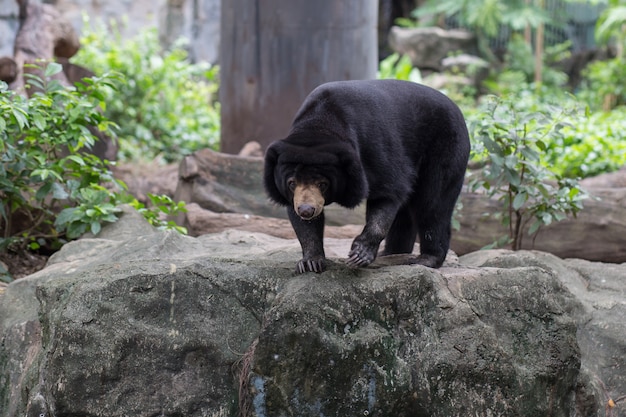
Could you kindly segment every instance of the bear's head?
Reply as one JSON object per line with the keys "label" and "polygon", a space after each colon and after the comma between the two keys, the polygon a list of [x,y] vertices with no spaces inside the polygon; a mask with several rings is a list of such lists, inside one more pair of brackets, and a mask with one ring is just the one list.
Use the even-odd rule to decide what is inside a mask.
{"label": "bear's head", "polygon": [[285,206],[292,205],[296,213],[304,220],[311,220],[320,215],[325,205],[335,202],[345,207],[352,208],[359,204],[367,195],[367,184],[358,155],[347,143],[334,141],[317,144],[313,143],[291,142],[289,138],[272,143],[267,149],[265,157],[264,180],[266,190],[271,199],[277,203]]}

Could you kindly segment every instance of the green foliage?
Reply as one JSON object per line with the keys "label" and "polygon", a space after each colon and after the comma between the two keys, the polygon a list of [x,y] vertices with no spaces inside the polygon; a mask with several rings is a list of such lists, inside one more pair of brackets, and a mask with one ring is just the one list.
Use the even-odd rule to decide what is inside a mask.
{"label": "green foliage", "polygon": [[[545,10],[534,2],[527,2],[515,0],[504,1],[500,0],[429,0],[413,12],[414,17],[421,19],[436,19],[442,15],[446,17],[454,17],[460,26],[467,28],[476,34],[479,48],[483,55],[492,62],[496,61],[488,45],[488,39],[497,35],[502,28],[507,28],[516,31],[522,30],[527,26],[535,28],[544,23],[549,23],[553,20]],[[430,24],[435,24],[431,20]]]}
{"label": "green foliage", "polygon": [[614,58],[602,61],[594,61],[588,65],[583,74],[585,78],[579,96],[588,102],[592,109],[601,109],[608,111],[618,106],[626,104],[626,62],[624,62],[626,45],[626,5],[623,0],[608,0],[608,6],[601,15],[596,25],[595,36],[599,44],[611,45],[616,52]]}
{"label": "green foliage", "polygon": [[185,155],[206,147],[217,148],[219,141],[219,104],[214,102],[217,87],[217,67],[211,67],[207,64],[190,64],[187,59],[187,52],[179,45],[168,51],[161,50],[156,29],[146,29],[131,39],[123,39],[114,23],[108,31],[102,24],[94,30],[85,22],[80,51],[71,61],[86,67],[99,74],[114,70],[124,75],[128,84],[122,89],[108,91],[106,116],[119,125],[120,159],[125,160],[153,159],[159,157],[168,162],[178,161]]}
{"label": "green foliage", "polygon": [[518,93],[524,90],[540,89],[546,89],[557,92],[563,89],[568,80],[567,74],[554,68],[553,64],[567,58],[569,54],[570,42],[559,44],[546,48],[543,55],[543,61],[547,65],[543,65],[541,74],[542,82],[540,86],[533,85],[535,74],[535,59],[531,45],[525,42],[521,35],[513,35],[508,43],[503,65],[504,70],[498,72],[494,78],[485,81],[485,86],[494,94],[505,94]]}
{"label": "green foliage", "polygon": [[[118,74],[112,73],[86,80],[74,87],[64,87],[58,81],[47,79],[61,71],[60,64],[52,63],[45,68],[44,79],[30,75],[29,86],[35,89],[29,99],[9,90],[6,84],[0,82],[0,228],[0,250],[46,249],[55,251],[68,239],[73,239],[86,232],[98,234],[103,223],[116,221],[120,204],[130,202],[137,206],[137,200],[127,194],[125,185],[113,177],[106,162],[87,152],[96,139],[89,130],[95,128],[113,138],[116,125],[108,120],[99,109],[106,106],[104,100],[110,91],[119,88],[123,81]],[[168,197],[150,196],[151,200],[161,212],[174,214],[184,210],[184,203],[175,203]],[[184,230],[171,223],[164,221],[157,226]],[[149,221],[154,219],[153,213],[147,210],[143,212]]]}
{"label": "green foliage", "polygon": [[515,30],[521,30],[527,25],[535,27],[550,20],[545,11],[538,7],[533,2],[490,0],[467,0],[463,1],[453,0],[428,0],[424,5],[414,11],[414,17],[436,16],[442,14],[448,17],[453,16],[458,19],[459,24],[490,36],[495,36],[503,25],[508,26]]}
{"label": "green foliage", "polygon": [[623,0],[608,0],[608,8],[604,10],[597,23],[595,34],[597,41],[601,44],[607,44],[612,41],[617,44],[618,52],[618,59],[624,58],[624,50],[626,47],[626,5]]}
{"label": "green foliage", "polygon": [[136,200],[130,204],[140,213],[141,213],[148,222],[159,230],[172,229],[177,231],[183,234],[187,234],[187,229],[176,224],[171,218],[181,213],[187,212],[186,205],[184,202],[174,202],[169,196],[163,195],[155,195],[150,193],[147,195],[152,206],[146,208],[146,205]]}
{"label": "green foliage", "polygon": [[560,176],[552,172],[542,160],[550,142],[561,136],[565,121],[572,111],[556,107],[545,107],[541,110],[531,111],[519,107],[516,98],[506,99],[491,97],[483,113],[478,115],[470,127],[474,141],[474,157],[484,161],[482,172],[470,182],[472,191],[483,189],[489,197],[497,197],[503,204],[503,211],[499,214],[504,225],[508,227],[510,234],[494,242],[494,246],[509,243],[515,251],[521,248],[523,237],[523,230],[528,226],[528,235],[534,235],[543,226],[565,219],[570,214],[576,215],[582,208],[582,201],[587,195],[580,189],[576,180]]}
{"label": "green foliage", "polygon": [[[93,79],[75,88],[65,88],[57,80],[46,81],[34,76],[30,76],[29,85],[37,90],[29,99],[8,90],[6,84],[0,82],[0,194],[2,202],[0,206],[0,249],[4,250],[10,246],[28,247],[35,250],[44,245],[56,248],[67,238],[72,238],[86,230],[98,231],[101,222],[114,221],[115,205],[118,195],[98,184],[110,184],[112,188],[119,186],[102,160],[82,151],[92,146],[96,139],[88,130],[91,126],[110,136],[114,136],[114,125],[98,110],[104,96],[103,90],[116,87],[121,80],[114,73]],[[49,77],[61,71],[60,64],[50,63],[45,70],[44,76]],[[65,206],[58,219],[54,221],[55,213]]]}
{"label": "green foliage", "polygon": [[558,175],[572,178],[593,176],[617,170],[626,164],[626,107],[615,108],[612,112],[599,112],[591,113],[586,117],[569,116],[569,123],[564,125],[558,135],[553,138],[548,144],[545,161]]}
{"label": "green foliage", "polygon": [[578,95],[589,104],[592,109],[608,111],[620,105],[626,105],[626,62],[620,58],[607,59],[609,60],[590,62],[583,72],[584,78],[583,84]]}
{"label": "green foliage", "polygon": [[89,187],[81,188],[75,185],[71,197],[77,204],[76,206],[63,209],[56,218],[54,225],[61,231],[65,230],[67,238],[72,239],[76,238],[89,231],[96,236],[100,231],[102,223],[107,222],[115,222],[117,219],[116,213],[120,213],[121,209],[115,205],[119,195],[97,184],[91,184]]}
{"label": "green foliage", "polygon": [[395,79],[411,81],[418,83],[421,83],[421,75],[419,69],[414,67],[410,59],[407,55],[401,55],[397,53],[393,53],[380,62],[378,71],[377,78],[382,79]]}

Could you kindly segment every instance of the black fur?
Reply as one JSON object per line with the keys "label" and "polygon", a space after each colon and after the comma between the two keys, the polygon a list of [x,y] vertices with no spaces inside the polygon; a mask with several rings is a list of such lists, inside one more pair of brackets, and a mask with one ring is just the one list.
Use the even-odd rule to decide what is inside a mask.
{"label": "black fur", "polygon": [[383,254],[410,253],[419,234],[421,254],[415,262],[436,268],[441,266],[449,249],[452,213],[463,183],[470,147],[468,133],[462,113],[456,105],[442,93],[423,85],[398,80],[336,81],[316,88],[306,99],[297,114],[287,137],[270,145],[266,153],[264,179],[266,190],[272,200],[287,207],[288,214],[302,247],[303,257],[297,268],[299,272],[324,270],[323,231],[324,213],[311,221],[302,220],[293,209],[291,193],[286,183],[288,178],[294,176],[299,180],[307,180],[320,175],[328,179],[330,186],[324,193],[325,204],[336,203],[351,209],[367,198],[366,224],[362,233],[353,242],[348,261],[351,266],[366,266],[375,259],[381,240],[386,239]]}

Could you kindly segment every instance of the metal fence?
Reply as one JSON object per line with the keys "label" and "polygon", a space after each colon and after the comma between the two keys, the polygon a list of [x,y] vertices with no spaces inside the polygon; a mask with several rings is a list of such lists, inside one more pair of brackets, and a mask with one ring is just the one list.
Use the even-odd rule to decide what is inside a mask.
{"label": "metal fence", "polygon": [[[595,48],[594,30],[599,16],[607,5],[596,1],[590,1],[570,2],[562,0],[545,0],[545,7],[552,19],[551,24],[546,25],[544,33],[544,42],[546,46],[556,45],[570,40],[572,52],[579,52]],[[502,27],[497,36],[490,39],[490,46],[495,51],[502,51],[506,49],[511,33],[510,28]],[[461,27],[453,16],[446,20],[446,25],[451,28]]]}

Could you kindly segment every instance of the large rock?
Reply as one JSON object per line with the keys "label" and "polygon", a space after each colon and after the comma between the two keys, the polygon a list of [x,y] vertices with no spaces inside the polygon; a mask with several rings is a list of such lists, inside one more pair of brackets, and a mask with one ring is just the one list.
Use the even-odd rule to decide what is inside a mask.
{"label": "large rock", "polygon": [[477,49],[476,38],[471,32],[460,29],[445,30],[438,27],[428,27],[412,28],[392,27],[389,34],[389,42],[392,49],[396,52],[408,55],[414,66],[421,69],[436,71],[440,71],[444,68],[442,61],[451,54],[461,51],[472,54],[476,54]]}
{"label": "large rock", "polygon": [[[0,416],[156,416],[388,416],[463,416],[470,415],[551,416],[598,415],[606,402],[595,376],[606,383],[608,396],[626,392],[624,381],[617,375],[623,360],[604,345],[610,342],[623,349],[623,315],[610,316],[608,308],[623,312],[624,265],[603,269],[601,265],[562,260],[540,253],[484,252],[450,261],[440,270],[401,265],[403,256],[381,258],[368,269],[351,270],[340,260],[348,251],[350,239],[327,239],[327,255],[335,260],[325,274],[296,276],[292,272],[301,251],[296,241],[233,230],[194,238],[153,230],[131,211],[118,222],[103,229],[102,235],[69,243],[51,259],[47,269],[10,284],[0,298]],[[593,302],[585,298],[579,303],[566,286],[578,295],[582,273],[596,289]],[[606,312],[592,332],[585,330],[599,308]],[[603,373],[613,366],[614,376]],[[601,287],[603,278],[612,284]],[[581,359],[586,369],[579,373]]]}
{"label": "large rock", "polygon": [[582,355],[582,365],[585,379],[590,382],[586,389],[593,388],[584,394],[582,386],[578,400],[581,405],[580,416],[596,415],[594,411],[597,407],[604,408],[603,404],[610,408],[610,400],[620,400],[616,405],[619,411],[615,415],[626,412],[626,375],[624,371],[626,367],[626,264],[616,265],[593,262],[577,259],[562,260],[550,254],[541,252],[516,252],[501,250],[476,252],[461,257],[461,261],[464,265],[482,268],[523,268],[531,266],[537,267],[558,278],[574,295],[584,308],[576,310],[574,317],[579,324],[577,336]]}

